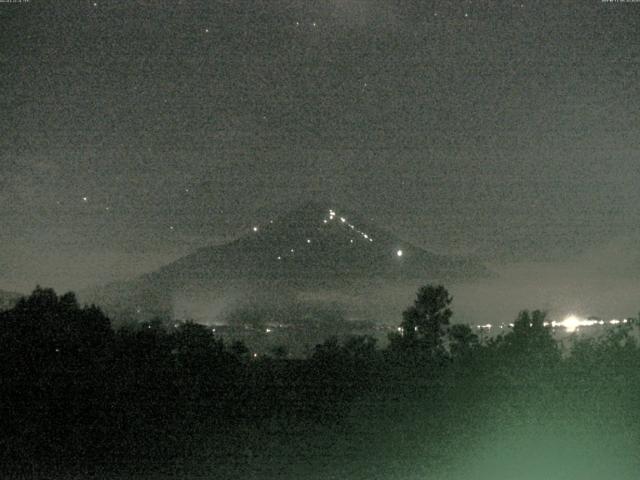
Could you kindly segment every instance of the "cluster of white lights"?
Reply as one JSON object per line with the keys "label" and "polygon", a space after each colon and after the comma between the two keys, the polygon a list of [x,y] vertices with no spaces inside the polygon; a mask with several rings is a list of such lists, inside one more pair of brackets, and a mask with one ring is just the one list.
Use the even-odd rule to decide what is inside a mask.
{"label": "cluster of white lights", "polygon": [[579,327],[584,326],[592,326],[600,323],[596,320],[592,320],[584,319],[580,318],[575,315],[569,315],[561,321],[554,321],[550,324],[554,327],[563,327],[568,332],[572,332],[576,331]]}
{"label": "cluster of white lights", "polygon": [[[327,219],[326,216],[323,220],[323,224],[327,224],[333,221],[338,217],[340,224],[344,225],[358,234],[365,240],[371,243],[375,240],[367,233],[360,230],[356,228],[356,226],[348,222],[346,218],[341,216],[337,216],[335,210],[329,208],[329,215]],[[399,249],[395,252],[397,257],[402,257],[404,254],[403,250]],[[279,255],[275,258],[279,261],[283,260],[285,255]],[[312,239],[307,237],[306,242],[307,246],[308,245],[312,244]],[[258,232],[259,228],[255,225],[253,228],[253,232]],[[289,251],[290,254],[294,254],[296,249],[292,248]],[[352,238],[348,240],[350,244],[354,244],[354,239]],[[269,222],[273,224],[273,221]]]}
{"label": "cluster of white lights", "polygon": [[[630,320],[626,319],[621,320],[617,319],[612,319],[607,321],[598,319],[593,319],[581,318],[575,315],[570,315],[559,321],[543,322],[544,327],[563,328],[570,333],[577,331],[581,327],[585,327],[611,325],[627,324]],[[484,325],[477,325],[476,328],[480,330],[491,330],[494,326],[489,323]],[[507,325],[513,329],[514,325],[512,322]],[[498,327],[502,329],[506,326],[502,324]]]}
{"label": "cluster of white lights", "polygon": [[[373,243],[373,239],[366,233],[358,229],[352,224],[348,222],[346,218],[341,216],[339,217],[340,223],[344,224],[356,232],[360,235],[366,240]],[[336,213],[333,209],[329,209],[329,218],[322,219],[324,224],[330,223],[328,222],[333,220],[337,217]],[[349,242],[352,243],[354,242]]]}
{"label": "cluster of white lights", "polygon": [[622,323],[627,324],[629,319],[623,319],[622,321],[618,319],[612,319],[608,321],[592,319],[581,318],[575,315],[569,315],[562,320],[558,322],[554,321],[550,323],[554,327],[561,327],[565,328],[567,332],[574,332],[580,327],[586,326],[603,325],[607,324],[612,325],[618,325]]}

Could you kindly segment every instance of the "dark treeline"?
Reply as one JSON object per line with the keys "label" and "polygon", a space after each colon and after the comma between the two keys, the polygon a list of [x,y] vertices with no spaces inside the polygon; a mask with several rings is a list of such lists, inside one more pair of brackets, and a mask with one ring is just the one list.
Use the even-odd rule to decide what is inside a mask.
{"label": "dark treeline", "polygon": [[276,478],[601,478],[634,478],[639,469],[640,399],[640,352],[631,325],[612,328],[600,337],[575,339],[568,347],[554,340],[543,311],[521,312],[508,333],[481,343],[468,325],[450,325],[452,299],[442,286],[425,286],[419,290],[414,304],[403,313],[399,330],[382,350],[370,336],[333,337],[316,346],[308,359],[290,359],[283,350],[256,359],[242,342],[224,342],[205,326],[188,322],[171,329],[156,321],[112,330],[110,320],[96,307],[80,307],[73,293],[57,296],[53,290],[38,288],[11,309],[0,313],[0,477],[7,478],[119,477]]}

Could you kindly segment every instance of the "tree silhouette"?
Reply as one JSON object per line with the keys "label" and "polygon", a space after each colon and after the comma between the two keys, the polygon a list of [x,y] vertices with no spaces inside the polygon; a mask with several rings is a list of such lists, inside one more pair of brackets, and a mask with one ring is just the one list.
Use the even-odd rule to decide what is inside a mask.
{"label": "tree silhouette", "polygon": [[234,340],[230,346],[230,350],[233,355],[238,359],[246,359],[250,352],[248,348],[243,341],[239,340]]}
{"label": "tree silhouette", "polygon": [[284,359],[288,356],[289,352],[286,346],[284,345],[276,345],[270,349],[270,351],[274,358],[281,360]]}
{"label": "tree silhouette", "polygon": [[535,310],[531,312],[527,310],[522,310],[514,322],[512,330],[504,336],[504,344],[507,349],[508,358],[517,361],[524,358],[527,364],[535,367],[557,363],[560,358],[560,350],[558,344],[554,339],[552,329],[549,324],[545,325],[547,316],[546,312],[539,310]]}
{"label": "tree silhouette", "polygon": [[424,355],[428,358],[434,358],[444,355],[443,341],[444,329],[449,323],[452,313],[450,306],[452,298],[443,286],[426,285],[419,289],[413,305],[406,309],[403,313],[403,319],[401,323],[401,334],[390,336],[391,349],[411,351],[417,354]]}
{"label": "tree silhouette", "polygon": [[466,360],[475,351],[479,348],[479,338],[467,324],[456,324],[451,326],[448,333],[449,339],[449,349],[451,354],[454,359]]}

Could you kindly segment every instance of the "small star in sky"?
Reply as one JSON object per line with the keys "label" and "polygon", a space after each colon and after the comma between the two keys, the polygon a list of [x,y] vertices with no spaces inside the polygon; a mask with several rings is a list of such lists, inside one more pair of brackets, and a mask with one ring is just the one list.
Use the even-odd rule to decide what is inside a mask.
{"label": "small star in sky", "polygon": [[88,203],[88,197],[84,196],[83,198],[82,196],[82,201],[86,203],[87,201]]}
{"label": "small star in sky", "polygon": [[205,33],[209,33],[209,28],[205,28],[204,32],[205,30]]}

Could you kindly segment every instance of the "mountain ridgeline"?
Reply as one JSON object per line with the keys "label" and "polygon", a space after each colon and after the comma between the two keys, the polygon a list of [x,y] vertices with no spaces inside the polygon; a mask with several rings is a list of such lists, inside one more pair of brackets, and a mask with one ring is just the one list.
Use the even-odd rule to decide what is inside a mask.
{"label": "mountain ridgeline", "polygon": [[349,312],[359,297],[373,286],[406,284],[412,286],[429,281],[445,281],[452,282],[488,276],[489,272],[482,264],[471,258],[437,255],[395,237],[385,230],[362,220],[357,214],[309,202],[301,208],[253,227],[247,235],[223,245],[204,247],[158,270],[128,282],[117,282],[85,293],[84,299],[102,305],[112,316],[189,316],[201,321],[212,321],[237,307],[249,304],[279,304],[306,302],[340,304]]}

